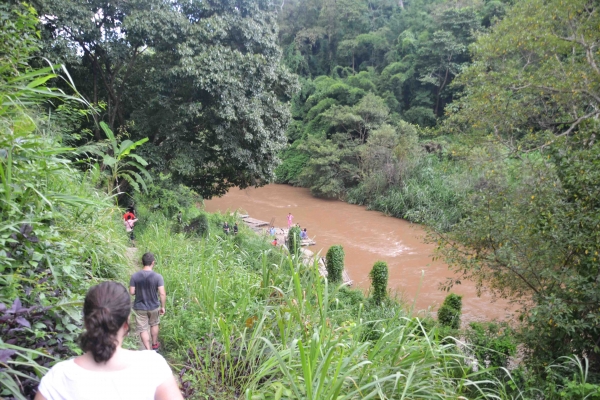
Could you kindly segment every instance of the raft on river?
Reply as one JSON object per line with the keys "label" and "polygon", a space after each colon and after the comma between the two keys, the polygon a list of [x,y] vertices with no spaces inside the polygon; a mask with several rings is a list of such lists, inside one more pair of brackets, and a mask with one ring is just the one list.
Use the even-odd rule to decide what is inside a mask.
{"label": "raft on river", "polygon": [[[246,214],[244,215],[238,215],[246,225],[247,225],[254,231],[258,233],[266,233],[266,227],[272,225],[268,222],[252,218]],[[289,229],[283,228],[275,228],[277,240],[283,243],[287,242],[286,241]],[[319,257],[318,262],[319,274],[325,278],[328,274],[325,262],[325,257]],[[313,252],[307,249],[301,249],[304,260],[307,263],[313,263],[315,257]],[[344,268],[342,275],[343,283],[346,285],[350,286],[354,283],[350,278],[346,270]],[[304,239],[300,241],[300,245],[305,247],[307,246],[316,245],[316,241],[310,239]]]}
{"label": "raft on river", "polygon": [[[268,222],[252,218],[248,215],[241,215],[240,217],[244,223],[250,227],[254,231],[260,233],[265,233],[265,228],[270,225]],[[284,241],[287,237],[288,233],[288,229],[282,228],[275,228],[278,241]],[[316,245],[316,241],[310,239],[303,239],[299,242],[301,246],[307,246]]]}

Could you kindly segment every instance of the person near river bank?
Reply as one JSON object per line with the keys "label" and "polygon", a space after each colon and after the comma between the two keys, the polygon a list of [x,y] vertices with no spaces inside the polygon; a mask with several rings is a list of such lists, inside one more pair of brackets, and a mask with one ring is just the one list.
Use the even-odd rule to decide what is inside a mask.
{"label": "person near river bank", "polygon": [[134,351],[121,348],[124,338],[129,333],[129,318],[131,310],[131,300],[126,288],[120,283],[108,281],[89,288],[85,298],[83,308],[85,330],[79,343],[84,354],[66,361],[62,361],[53,366],[41,380],[35,400],[83,400],[106,399],[174,400],[183,399],[170,367],[162,356],[153,351]]}
{"label": "person near river bank", "polygon": [[287,224],[288,230],[291,228],[294,216],[290,213],[288,213],[287,218]]}
{"label": "person near river bank", "polygon": [[[135,316],[136,326],[136,333],[140,335],[143,344],[146,349],[158,350],[160,346],[158,339],[160,319],[160,316],[165,314],[166,294],[164,286],[164,280],[161,274],[156,273],[153,269],[155,265],[155,259],[153,254],[149,252],[142,256],[143,269],[133,274],[130,280],[130,294],[135,296],[133,307],[133,312]],[[160,304],[158,296],[160,293]]]}

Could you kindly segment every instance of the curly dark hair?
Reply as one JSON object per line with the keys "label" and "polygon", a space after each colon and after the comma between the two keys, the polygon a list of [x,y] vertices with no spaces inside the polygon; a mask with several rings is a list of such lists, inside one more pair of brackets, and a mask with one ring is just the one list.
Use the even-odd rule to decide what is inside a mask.
{"label": "curly dark hair", "polygon": [[131,300],[126,288],[122,284],[111,281],[106,281],[90,288],[87,293],[85,298],[83,311],[85,331],[80,338],[80,346],[83,351],[88,351],[92,353],[94,360],[98,363],[104,363],[110,359],[114,353],[118,344],[117,333],[129,317],[131,308]]}

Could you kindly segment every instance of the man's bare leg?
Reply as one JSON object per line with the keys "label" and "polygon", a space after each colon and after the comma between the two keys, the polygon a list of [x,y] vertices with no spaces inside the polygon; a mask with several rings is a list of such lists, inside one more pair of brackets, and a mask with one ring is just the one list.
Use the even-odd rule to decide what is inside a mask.
{"label": "man's bare leg", "polygon": [[154,325],[156,326],[151,326],[151,330],[152,342],[153,345],[155,345],[159,342],[158,341],[159,325]]}
{"label": "man's bare leg", "polygon": [[[140,335],[142,342],[145,348],[145,349],[149,350],[151,349],[150,342],[150,338],[148,330],[141,332]],[[152,329],[154,328],[153,326]]]}

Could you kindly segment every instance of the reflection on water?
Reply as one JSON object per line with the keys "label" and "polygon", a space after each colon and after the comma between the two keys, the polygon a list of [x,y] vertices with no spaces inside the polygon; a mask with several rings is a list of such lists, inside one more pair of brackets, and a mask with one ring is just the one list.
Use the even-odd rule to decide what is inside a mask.
{"label": "reflection on water", "polygon": [[[412,304],[416,296],[417,309],[437,308],[447,293],[438,290],[439,284],[454,275],[442,261],[432,261],[433,245],[423,243],[424,231],[420,226],[354,205],[334,200],[325,200],[312,197],[307,189],[273,184],[257,189],[232,189],[226,196],[205,202],[205,207],[208,212],[243,210],[254,218],[266,221],[275,220],[275,226],[285,227],[287,212],[294,214],[294,223],[299,223],[318,244],[310,249],[323,255],[331,245],[340,244],[344,247],[346,269],[357,286],[367,290],[370,286],[368,274],[373,264],[379,260],[387,261],[389,268],[389,287]],[[463,295],[463,320],[467,321],[500,318],[506,319],[508,305],[504,300],[492,303],[489,297],[477,298],[474,283],[464,282],[454,288],[454,292]]]}

